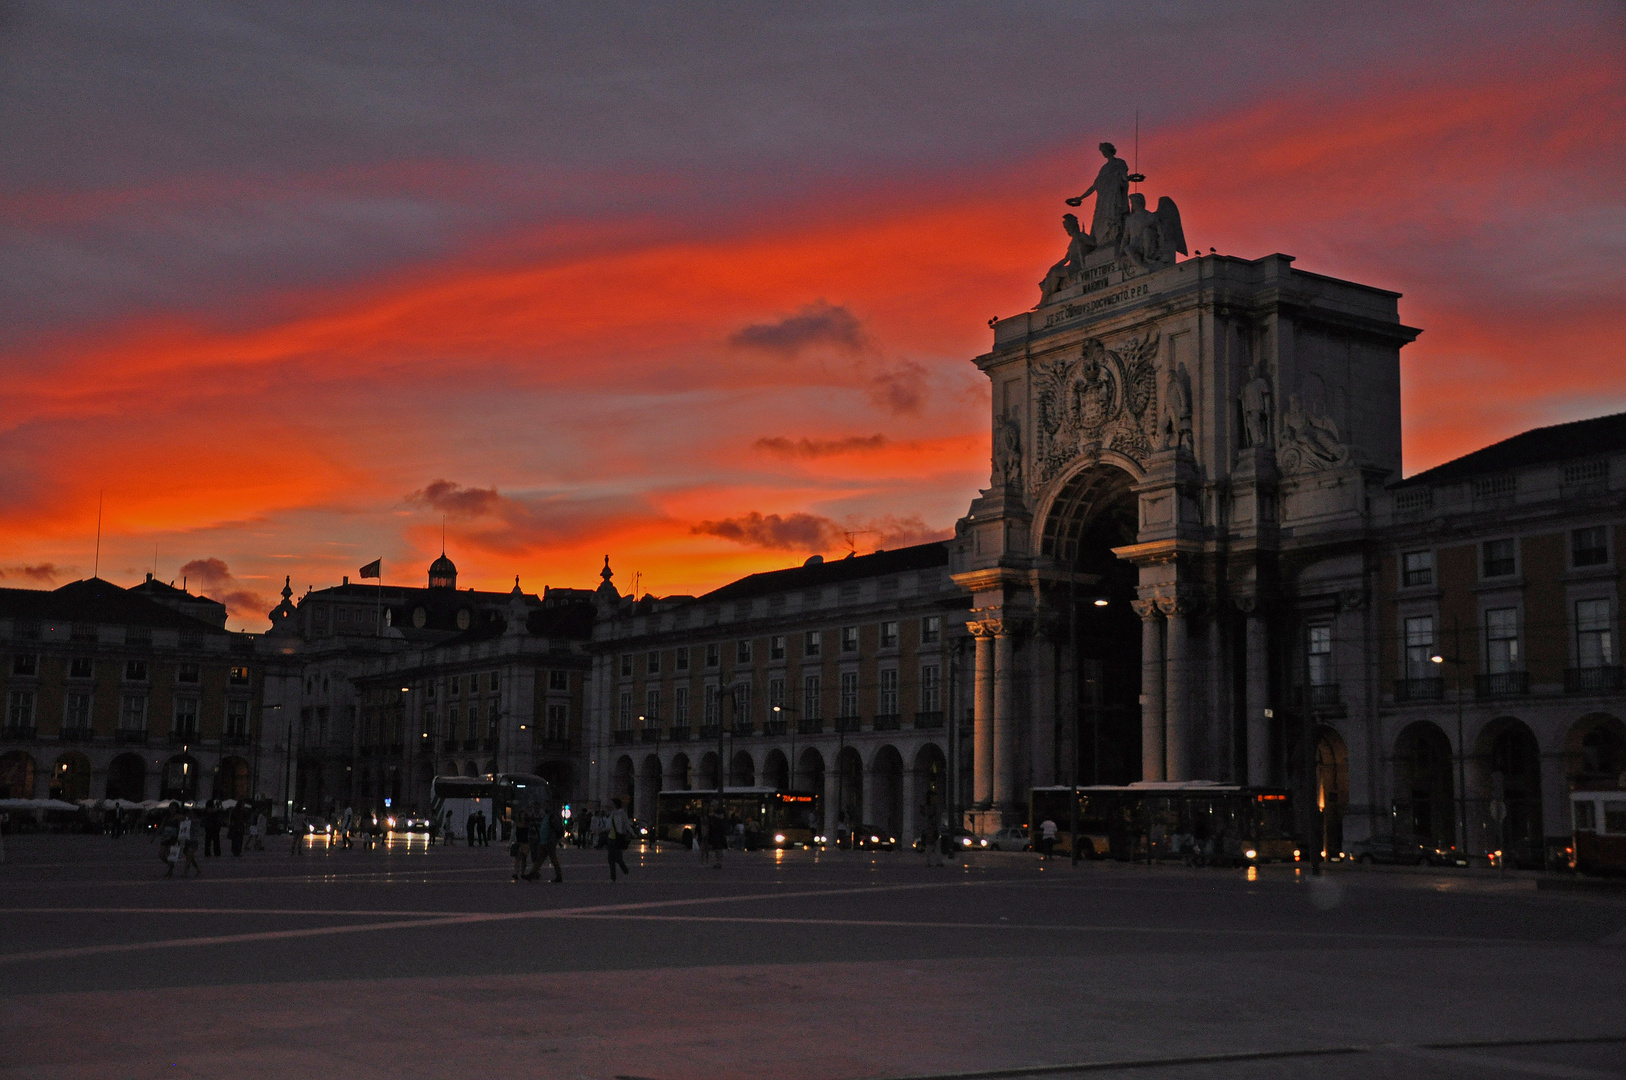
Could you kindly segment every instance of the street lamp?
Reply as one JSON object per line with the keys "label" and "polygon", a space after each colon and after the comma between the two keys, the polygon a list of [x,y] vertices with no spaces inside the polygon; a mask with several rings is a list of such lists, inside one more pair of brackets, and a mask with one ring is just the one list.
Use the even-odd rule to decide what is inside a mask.
{"label": "street lamp", "polygon": [[[1465,756],[1463,702],[1461,672],[1463,664],[1460,658],[1446,657],[1442,653],[1430,656],[1430,662],[1441,665],[1452,664],[1454,671],[1453,683],[1456,701],[1457,757],[1457,825],[1458,847],[1462,859],[1466,862],[1468,855],[1465,778]],[[1458,643],[1460,652],[1460,632]]]}

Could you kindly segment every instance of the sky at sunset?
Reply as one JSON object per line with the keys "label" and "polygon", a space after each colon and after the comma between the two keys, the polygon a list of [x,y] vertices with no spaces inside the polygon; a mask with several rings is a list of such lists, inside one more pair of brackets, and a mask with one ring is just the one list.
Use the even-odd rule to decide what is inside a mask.
{"label": "sky at sunset", "polygon": [[35,3],[0,0],[0,586],[45,588],[91,575],[102,498],[101,576],[128,586],[150,571],[228,602],[233,628],[261,630],[287,574],[300,594],[382,556],[387,584],[420,584],[442,541],[472,587],[592,586],[607,553],[623,592],[701,593],[748,572],[946,536],[989,475],[987,383],[969,361],[992,343],[987,321],[1032,307],[1041,275],[1064,251],[1060,201],[1088,186],[1104,138],[1131,156],[1137,108],[1146,189],[1178,200],[1189,242],[1249,259],[1284,251],[1303,269],[1401,291],[1401,320],[1425,332],[1401,354],[1407,474],[1531,427],[1626,410],[1626,6],[1602,4],[793,4]]}

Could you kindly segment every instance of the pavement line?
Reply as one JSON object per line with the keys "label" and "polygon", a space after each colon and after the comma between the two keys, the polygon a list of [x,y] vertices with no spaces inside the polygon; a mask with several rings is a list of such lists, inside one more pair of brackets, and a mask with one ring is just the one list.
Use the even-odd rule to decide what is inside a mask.
{"label": "pavement line", "polygon": [[[246,877],[201,876],[185,879],[193,882],[210,884],[309,883],[323,884],[353,882],[368,882],[395,877],[437,874],[443,875],[479,873],[499,874],[506,871],[506,864],[456,868],[412,868],[380,869],[356,873],[326,873],[316,872],[298,875],[277,875]],[[155,884],[176,880],[170,876],[156,874],[150,877],[85,882],[74,880],[46,882],[0,882],[0,890],[5,888],[34,890],[44,887],[56,887],[76,889]]]}
{"label": "pavement line", "polygon": [[283,915],[287,916],[392,917],[435,918],[472,914],[466,911],[444,910],[435,911],[374,909],[370,910],[244,908],[168,907],[8,907],[0,911],[9,914],[134,914],[171,915]]}
{"label": "pavement line", "polygon": [[859,893],[874,894],[885,892],[975,886],[974,882],[952,881],[883,886],[871,885],[845,889],[817,889],[792,892],[771,892],[555,909],[541,909],[524,912],[488,913],[467,913],[450,916],[296,929],[63,948],[23,953],[0,954],[0,964],[51,960],[171,948],[283,940],[398,929],[413,929],[476,923],[558,918],[601,912],[633,911],[692,905],[829,896]]}
{"label": "pavement line", "polygon": [[1557,1063],[1535,1061],[1459,1050],[1450,1050],[1403,1046],[1384,1046],[1385,1050],[1405,1056],[1422,1060],[1473,1066],[1477,1073],[1484,1070],[1558,1078],[1565,1080],[1626,1080],[1626,1073],[1600,1070]]}

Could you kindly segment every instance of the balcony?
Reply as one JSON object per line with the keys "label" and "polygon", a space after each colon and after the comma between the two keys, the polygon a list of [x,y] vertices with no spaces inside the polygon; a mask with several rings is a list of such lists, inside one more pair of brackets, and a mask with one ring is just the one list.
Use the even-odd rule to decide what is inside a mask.
{"label": "balcony", "polygon": [[1489,674],[1480,674],[1475,676],[1475,698],[1491,698],[1529,694],[1529,675],[1527,671],[1509,671]]}
{"label": "balcony", "polygon": [[747,736],[753,736],[756,732],[756,726],[753,721],[745,720],[735,720],[732,730],[734,735],[742,737]]}
{"label": "balcony", "polygon": [[640,742],[647,743],[656,743],[660,741],[661,733],[659,727],[646,727],[639,730]]}
{"label": "balcony", "polygon": [[787,734],[789,725],[785,719],[766,721],[763,726],[763,734],[770,736],[782,736]]}
{"label": "balcony", "polygon": [[1309,685],[1304,688],[1309,706],[1316,709],[1328,709],[1340,707],[1342,703],[1341,692],[1341,685],[1337,683],[1322,683]]}
{"label": "balcony", "polygon": [[839,733],[853,733],[861,730],[861,717],[855,716],[839,716],[834,719],[834,730]]}
{"label": "balcony", "polygon": [[802,735],[812,735],[823,734],[823,718],[800,718],[797,723],[798,733]]}
{"label": "balcony", "polygon": [[143,729],[117,729],[115,733],[115,742],[120,745],[128,745],[145,744],[148,739],[148,733]]}
{"label": "balcony", "polygon": [[37,734],[37,727],[33,725],[6,725],[0,732],[0,737],[8,741],[31,741],[35,739]]}
{"label": "balcony", "polygon": [[923,711],[915,713],[914,726],[917,730],[926,730],[941,729],[945,724],[945,713],[939,709],[932,711]]}
{"label": "balcony", "polygon": [[168,738],[170,745],[180,745],[197,744],[201,741],[197,728],[183,728],[170,731]]}
{"label": "balcony", "polygon": [[699,738],[704,741],[718,739],[722,730],[720,724],[714,723],[702,724],[699,730]]}
{"label": "balcony", "polygon": [[692,729],[686,724],[682,725],[675,725],[670,729],[669,738],[674,741],[688,741],[692,736]]}
{"label": "balcony", "polygon": [[612,745],[629,745],[634,742],[635,732],[629,728],[627,729],[619,729],[612,731]]}
{"label": "balcony", "polygon": [[93,728],[81,725],[72,727],[64,727],[60,734],[60,741],[64,743],[89,743],[94,741],[95,733]]}
{"label": "balcony", "polygon": [[1565,693],[1576,694],[1602,694],[1619,693],[1623,686],[1623,668],[1619,666],[1608,666],[1604,667],[1570,668],[1565,671]]}
{"label": "balcony", "polygon": [[901,715],[894,713],[889,714],[877,714],[873,721],[873,731],[895,731],[901,728]]}
{"label": "balcony", "polygon": [[1394,689],[1394,700],[1398,703],[1421,702],[1436,702],[1444,699],[1444,679],[1440,677],[1426,677],[1424,678],[1404,678],[1395,680]]}

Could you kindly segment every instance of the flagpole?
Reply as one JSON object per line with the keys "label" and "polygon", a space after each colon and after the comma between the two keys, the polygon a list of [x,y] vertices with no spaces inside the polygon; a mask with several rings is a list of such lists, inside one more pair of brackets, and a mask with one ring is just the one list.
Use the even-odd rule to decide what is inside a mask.
{"label": "flagpole", "polygon": [[382,637],[381,612],[382,582],[382,562],[380,558],[379,563],[378,585],[375,597],[375,636]]}

